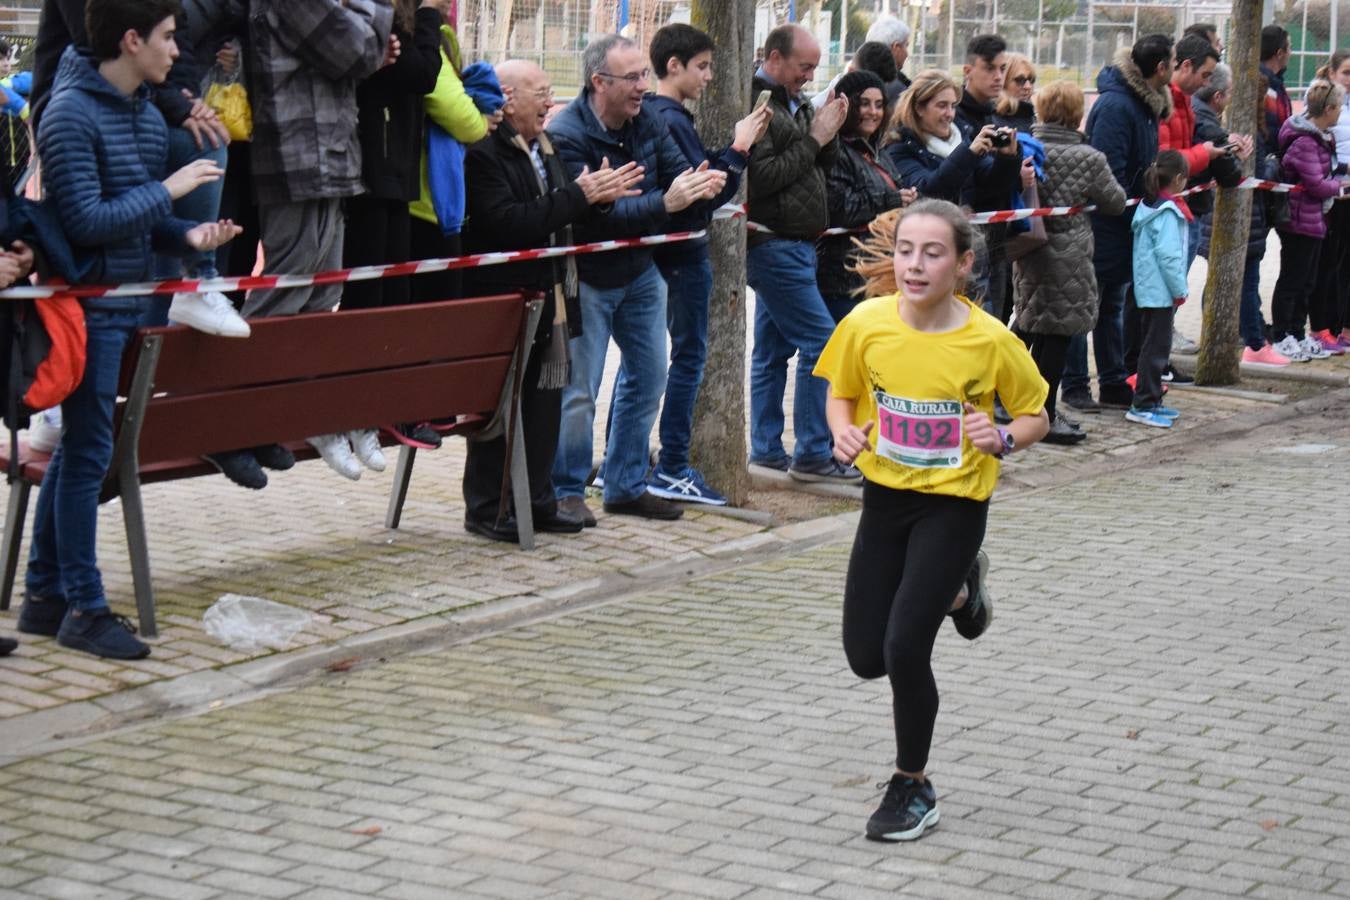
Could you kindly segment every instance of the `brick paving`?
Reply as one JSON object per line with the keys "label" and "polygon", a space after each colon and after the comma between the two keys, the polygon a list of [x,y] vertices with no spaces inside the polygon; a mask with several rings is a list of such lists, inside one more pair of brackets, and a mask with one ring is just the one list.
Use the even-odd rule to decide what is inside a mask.
{"label": "brick paving", "polygon": [[1014,491],[995,504],[988,538],[999,616],[987,637],[970,645],[946,628],[935,651],[943,700],[931,770],[943,810],[942,824],[916,845],[869,844],[859,836],[893,756],[886,685],[860,682],[847,671],[838,639],[839,593],[849,545],[844,540],[681,581],[653,581],[644,592],[462,643],[325,675],[254,701],[131,728],[0,767],[0,898],[16,897],[713,897],[1350,897],[1350,768],[1343,751],[1350,737],[1350,613],[1333,568],[1350,538],[1339,481],[1350,468],[1350,430],[1343,391],[1307,405],[1301,417],[1245,416],[1191,436],[1176,434],[1051,484]]}

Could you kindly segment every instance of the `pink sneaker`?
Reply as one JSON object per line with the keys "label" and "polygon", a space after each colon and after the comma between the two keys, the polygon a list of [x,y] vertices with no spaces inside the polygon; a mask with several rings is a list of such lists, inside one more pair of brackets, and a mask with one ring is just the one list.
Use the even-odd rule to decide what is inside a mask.
{"label": "pink sneaker", "polygon": [[1315,341],[1320,344],[1322,348],[1332,355],[1341,355],[1346,352],[1346,348],[1342,345],[1337,337],[1332,335],[1329,329],[1323,329],[1323,330],[1312,332],[1310,336]]}
{"label": "pink sneaker", "polygon": [[1290,359],[1278,352],[1267,342],[1261,349],[1255,351],[1248,347],[1243,350],[1241,362],[1248,365],[1264,368],[1284,368],[1290,364]]}

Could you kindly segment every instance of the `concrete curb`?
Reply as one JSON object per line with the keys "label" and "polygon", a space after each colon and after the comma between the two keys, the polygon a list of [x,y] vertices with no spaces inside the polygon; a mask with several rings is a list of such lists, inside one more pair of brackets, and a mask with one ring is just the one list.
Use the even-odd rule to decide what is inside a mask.
{"label": "concrete curb", "polygon": [[[1271,369],[1239,363],[1239,373],[1244,376],[1339,387],[1350,386],[1350,375],[1307,368],[1305,364],[1295,363],[1286,368]],[[1173,353],[1172,360],[1177,367],[1188,374],[1194,374],[1198,357],[1191,355],[1183,355]]]}

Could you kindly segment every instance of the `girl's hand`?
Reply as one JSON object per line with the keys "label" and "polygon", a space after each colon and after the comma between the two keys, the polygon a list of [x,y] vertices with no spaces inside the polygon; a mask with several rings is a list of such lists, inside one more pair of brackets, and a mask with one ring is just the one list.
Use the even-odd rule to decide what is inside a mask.
{"label": "girl's hand", "polygon": [[188,244],[195,250],[204,252],[215,249],[241,233],[243,229],[228,219],[223,219],[216,222],[208,222],[199,224],[188,231],[185,236]]}
{"label": "girl's hand", "polygon": [[869,421],[860,428],[851,424],[844,430],[834,435],[834,446],[833,455],[837,460],[846,465],[851,465],[858,456],[865,450],[872,449],[868,436],[874,426],[874,422]]}
{"label": "girl's hand", "polygon": [[964,426],[967,438],[975,448],[989,455],[996,455],[1003,449],[1003,441],[990,416],[967,401],[963,406],[965,411]]}

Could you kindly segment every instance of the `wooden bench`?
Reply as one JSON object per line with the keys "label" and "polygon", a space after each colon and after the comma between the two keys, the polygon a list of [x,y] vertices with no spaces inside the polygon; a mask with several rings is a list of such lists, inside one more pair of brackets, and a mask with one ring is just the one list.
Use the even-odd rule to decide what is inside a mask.
{"label": "wooden bench", "polygon": [[[252,336],[243,340],[213,337],[182,327],[142,329],[128,348],[121,375],[113,457],[101,500],[121,497],[141,633],[152,638],[157,632],[141,491],[143,484],[216,474],[205,454],[272,443],[286,444],[301,460],[318,456],[303,438],[393,423],[458,418],[453,432],[477,440],[507,434],[508,473],[503,484],[503,504],[513,492],[522,549],[533,548],[533,527],[519,406],[520,381],[543,302],[515,294],[408,306],[252,320]],[[18,477],[11,485],[3,537],[0,609],[10,608],[31,488],[41,483],[51,459],[19,444]],[[386,516],[386,528],[398,528],[416,454],[413,448],[401,446]],[[9,448],[0,453],[0,468],[9,468]],[[331,489],[342,490],[343,480],[335,474]]]}

